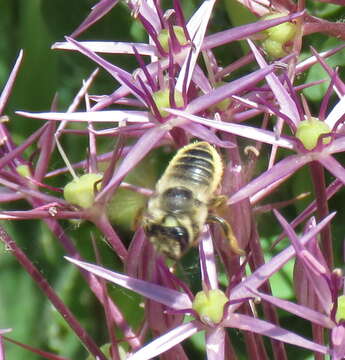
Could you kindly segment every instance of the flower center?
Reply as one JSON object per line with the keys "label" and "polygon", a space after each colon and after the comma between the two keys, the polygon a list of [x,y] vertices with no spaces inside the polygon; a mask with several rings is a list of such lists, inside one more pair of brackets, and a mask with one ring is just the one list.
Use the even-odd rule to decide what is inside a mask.
{"label": "flower center", "polygon": [[18,165],[16,169],[19,174],[24,177],[30,177],[31,175],[29,166],[24,164],[20,164],[22,165]]}
{"label": "flower center", "polygon": [[[162,29],[158,36],[158,40],[165,52],[169,52],[169,39],[170,37],[168,29]],[[183,28],[179,26],[174,25],[173,28],[174,33],[180,45],[184,45],[188,42],[187,41]]]}
{"label": "flower center", "polygon": [[[152,96],[161,116],[165,117],[169,115],[169,113],[162,109],[172,107],[172,104],[170,104],[170,92],[168,88],[167,88],[154,92]],[[174,92],[174,98],[176,106],[177,107],[183,107],[184,103],[182,93],[175,89]]]}
{"label": "flower center", "polygon": [[[330,128],[325,122],[318,119],[314,117],[311,118],[300,122],[297,128],[296,134],[295,136],[303,143],[304,147],[308,150],[312,150],[317,144],[320,135],[330,133]],[[331,140],[329,136],[322,139],[323,144],[328,144]]]}
{"label": "flower center", "polygon": [[93,205],[94,201],[95,193],[95,188],[99,189],[101,184],[100,182],[103,175],[94,173],[88,173],[90,174],[85,174],[78,178],[73,180],[67,184],[64,188],[64,197],[67,202],[71,204],[76,205],[84,209],[89,208]]}
{"label": "flower center", "polygon": [[195,297],[193,303],[192,308],[199,314],[201,321],[209,325],[212,324],[212,325],[217,324],[222,320],[225,305],[229,300],[225,294],[219,289],[214,289],[207,292],[203,291],[198,292]]}
{"label": "flower center", "polygon": [[[262,45],[265,50],[268,54],[274,58],[279,58],[287,55],[288,43],[292,41],[297,31],[297,27],[296,24],[290,22],[286,22],[262,31],[266,38],[262,41]],[[282,17],[288,15],[285,13],[273,13],[275,14],[270,14],[262,18],[262,20],[268,20],[277,18]]]}

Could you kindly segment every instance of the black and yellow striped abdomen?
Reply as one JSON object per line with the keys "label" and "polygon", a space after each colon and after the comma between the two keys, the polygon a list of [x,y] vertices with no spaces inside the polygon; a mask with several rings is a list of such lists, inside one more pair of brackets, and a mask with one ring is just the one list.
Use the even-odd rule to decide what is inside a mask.
{"label": "black and yellow striped abdomen", "polygon": [[213,175],[214,167],[212,161],[212,155],[208,151],[203,149],[198,148],[196,149],[191,149],[187,151],[178,159],[171,170],[171,176],[184,181],[188,182],[195,183],[195,185],[204,185],[208,186],[212,183],[213,179]]}
{"label": "black and yellow striped abdomen", "polygon": [[183,186],[190,188],[195,195],[200,191],[208,194],[210,198],[218,187],[221,180],[223,170],[220,156],[213,146],[206,142],[197,142],[188,145],[179,150],[166,169],[158,185],[163,190],[168,187]]}

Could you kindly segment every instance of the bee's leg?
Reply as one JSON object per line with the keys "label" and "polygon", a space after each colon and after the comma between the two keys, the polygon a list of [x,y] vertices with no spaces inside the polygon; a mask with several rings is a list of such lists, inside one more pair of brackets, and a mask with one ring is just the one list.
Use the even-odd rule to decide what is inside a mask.
{"label": "bee's leg", "polygon": [[229,240],[229,244],[232,251],[237,254],[240,255],[244,255],[245,253],[246,252],[239,247],[237,239],[229,223],[224,219],[214,214],[209,214],[207,220],[209,222],[219,223],[221,226],[227,239]]}

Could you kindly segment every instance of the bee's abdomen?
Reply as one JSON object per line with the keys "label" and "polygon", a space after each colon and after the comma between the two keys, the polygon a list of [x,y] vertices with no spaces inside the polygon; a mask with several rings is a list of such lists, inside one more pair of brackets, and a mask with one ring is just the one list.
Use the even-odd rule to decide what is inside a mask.
{"label": "bee's abdomen", "polygon": [[213,181],[214,171],[213,158],[212,154],[208,149],[208,148],[201,143],[200,145],[192,148],[188,148],[177,157],[171,169],[171,176],[181,180],[199,185],[209,186]]}

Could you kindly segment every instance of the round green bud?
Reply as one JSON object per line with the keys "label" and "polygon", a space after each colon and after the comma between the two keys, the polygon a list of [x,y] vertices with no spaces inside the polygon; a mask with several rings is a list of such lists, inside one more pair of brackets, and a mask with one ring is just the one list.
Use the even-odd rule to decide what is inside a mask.
{"label": "round green bud", "polygon": [[89,174],[85,174],[78,178],[73,180],[67,184],[64,188],[64,197],[67,202],[71,204],[76,205],[84,209],[89,208],[93,205],[94,201],[95,193],[95,188],[100,189],[103,174],[90,173]]}
{"label": "round green bud", "polygon": [[268,54],[273,58],[280,58],[286,55],[286,52],[283,47],[281,43],[274,40],[269,39],[262,41],[262,46],[263,48],[266,52]]}
{"label": "round green bud", "polygon": [[[279,42],[284,43],[293,39],[296,33],[297,29],[297,25],[291,22],[285,22],[283,23],[267,29],[263,31],[271,40],[274,40]],[[274,13],[276,14],[271,14],[266,16],[261,19],[263,20],[270,20],[289,15],[286,13]]]}
{"label": "round green bud", "polygon": [[16,166],[16,169],[18,173],[19,174],[24,177],[29,177],[31,176],[31,172],[29,166],[24,164],[23,164]]}
{"label": "round green bud", "polygon": [[[158,40],[165,52],[168,52],[169,48],[169,33],[168,29],[162,29],[158,36]],[[174,24],[173,29],[174,33],[180,45],[184,45],[187,44],[187,40],[184,31],[182,27],[175,25]]]}
{"label": "round green bud", "polygon": [[[309,150],[313,149],[317,144],[320,135],[330,133],[330,129],[327,123],[316,118],[312,116],[311,118],[300,122],[297,127],[296,136],[303,144],[306,149]],[[323,144],[328,144],[332,138],[326,136],[323,140]]]}
{"label": "round green bud", "polygon": [[[293,40],[296,34],[297,30],[297,25],[291,22],[286,22],[267,29],[262,32],[265,36],[265,40],[263,40],[262,45],[265,51],[271,56],[275,58],[279,58],[288,55],[284,48],[287,43]],[[261,20],[268,20],[277,18],[282,17],[288,15],[285,13],[276,13],[265,16]]]}
{"label": "round green bud", "polygon": [[224,305],[230,300],[226,296],[222,291],[218,289],[214,289],[207,292],[203,291],[198,292],[195,297],[193,303],[192,308],[199,314],[201,321],[207,324],[218,324],[222,319],[224,311]]}
{"label": "round green bud", "polygon": [[345,320],[345,295],[342,295],[338,297],[337,304],[336,320],[337,322]]}
{"label": "round green bud", "polygon": [[[162,109],[167,108],[171,107],[170,101],[169,98],[170,93],[168,88],[165,88],[165,89],[155,92],[152,96],[161,116],[165,117],[169,115],[170,114]],[[174,96],[175,102],[177,107],[183,107],[184,103],[182,93],[175,89],[174,92]]]}

